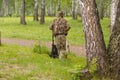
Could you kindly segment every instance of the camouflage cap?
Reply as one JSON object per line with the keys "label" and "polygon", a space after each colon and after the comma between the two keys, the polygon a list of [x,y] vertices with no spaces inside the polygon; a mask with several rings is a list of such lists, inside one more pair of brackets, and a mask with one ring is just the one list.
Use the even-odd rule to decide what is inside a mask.
{"label": "camouflage cap", "polygon": [[58,17],[63,17],[63,12],[62,11],[58,11]]}

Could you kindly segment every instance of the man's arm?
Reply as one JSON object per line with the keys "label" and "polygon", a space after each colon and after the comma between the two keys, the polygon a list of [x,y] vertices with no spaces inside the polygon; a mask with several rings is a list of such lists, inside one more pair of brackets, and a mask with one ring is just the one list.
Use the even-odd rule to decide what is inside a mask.
{"label": "man's arm", "polygon": [[53,21],[49,28],[50,30],[54,30],[53,29],[55,23],[55,20],[53,20]]}
{"label": "man's arm", "polygon": [[71,27],[70,26],[67,22],[66,20],[66,31],[69,31]]}
{"label": "man's arm", "polygon": [[49,28],[51,30],[53,30],[53,23],[52,23]]}

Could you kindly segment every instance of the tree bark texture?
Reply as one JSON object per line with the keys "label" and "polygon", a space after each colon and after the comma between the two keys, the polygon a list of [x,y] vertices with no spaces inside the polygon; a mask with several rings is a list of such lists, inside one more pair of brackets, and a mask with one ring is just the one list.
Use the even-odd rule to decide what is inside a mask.
{"label": "tree bark texture", "polygon": [[1,45],[1,30],[0,32],[0,47]]}
{"label": "tree bark texture", "polygon": [[42,0],[41,7],[41,15],[40,13],[41,17],[40,20],[40,24],[44,24],[45,22],[44,15],[45,17],[45,0]]}
{"label": "tree bark texture", "polygon": [[50,0],[50,3],[48,7],[48,16],[52,16],[53,15],[52,4],[52,0]]}
{"label": "tree bark texture", "polygon": [[110,28],[111,32],[112,33],[114,25],[115,25],[115,21],[116,17],[117,7],[119,0],[111,0],[111,7],[110,11],[111,9],[110,14],[110,21],[111,19],[110,23],[111,29]]}
{"label": "tree bark texture", "polygon": [[34,0],[34,21],[38,21],[38,0]]}
{"label": "tree bark texture", "polygon": [[14,11],[17,16],[21,15],[20,14],[20,3],[19,2],[15,0],[14,7],[15,10]]}
{"label": "tree bark texture", "polygon": [[61,11],[60,0],[58,0],[58,11]]}
{"label": "tree bark texture", "polygon": [[[110,70],[109,74],[110,72],[110,78],[111,76],[112,80],[120,80],[120,1],[118,0],[113,0],[115,1],[112,0],[111,4],[111,9],[112,9],[111,12],[113,9],[112,15],[113,13],[115,14],[114,15],[113,15],[115,19],[111,19],[111,27],[113,28],[111,34],[109,43],[108,48],[108,52],[107,50],[109,62],[108,66],[110,66],[109,72]],[[116,4],[115,6],[112,6],[114,4]],[[116,13],[114,12],[115,11],[116,11]],[[112,16],[111,14],[111,18]],[[112,22],[113,20],[113,24]],[[117,4],[116,3],[117,1]]]}
{"label": "tree bark texture", "polygon": [[25,0],[21,0],[21,11],[20,24],[26,25],[24,24],[26,24],[25,17]]}
{"label": "tree bark texture", "polygon": [[104,17],[104,0],[100,0],[101,3],[100,8],[100,16],[99,14],[100,19],[103,19]]}
{"label": "tree bark texture", "polygon": [[0,14],[1,17],[5,16],[5,12],[6,4],[6,0],[3,0],[2,2],[2,6]]}
{"label": "tree bark texture", "polygon": [[10,4],[11,2],[11,0],[9,0],[7,1],[8,9],[8,16],[10,16],[11,18],[12,14],[12,5]]}
{"label": "tree bark texture", "polygon": [[76,0],[72,0],[72,17],[75,21],[77,18],[77,9]]}
{"label": "tree bark texture", "polygon": [[89,68],[90,63],[93,58],[96,58],[98,63],[98,68],[100,72],[100,73],[104,73],[105,75],[106,69],[106,59],[105,61],[106,53],[106,48],[103,36],[103,34],[99,19],[97,6],[95,0],[79,0],[79,2],[81,9],[82,22],[83,22],[85,36],[86,44],[85,42],[86,46],[86,50],[87,62]]}

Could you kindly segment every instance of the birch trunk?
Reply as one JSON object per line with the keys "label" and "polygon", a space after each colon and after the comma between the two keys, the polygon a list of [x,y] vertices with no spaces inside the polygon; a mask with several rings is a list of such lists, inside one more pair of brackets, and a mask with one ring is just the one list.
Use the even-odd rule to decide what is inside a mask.
{"label": "birch trunk", "polygon": [[99,15],[101,20],[102,19],[104,18],[104,0],[99,1],[101,2],[100,9],[100,15]]}
{"label": "birch trunk", "polygon": [[6,0],[3,0],[2,2],[2,6],[0,14],[1,17],[5,16],[5,12],[6,4]]}
{"label": "birch trunk", "polygon": [[45,0],[42,0],[41,7],[41,11],[40,18],[41,16],[40,20],[40,24],[44,24],[45,22],[44,15],[45,17]]}
{"label": "birch trunk", "polygon": [[87,62],[89,68],[90,63],[94,57],[95,58],[97,59],[98,69],[101,75],[102,73],[105,74],[106,70],[106,59],[105,61],[106,55],[106,48],[103,36],[102,28],[101,28],[98,11],[97,6],[95,0],[78,0],[81,8],[81,12],[82,20],[84,28],[85,37],[86,43],[85,42],[86,46],[86,50]]}
{"label": "birch trunk", "polygon": [[34,21],[38,21],[38,0],[34,0]]}
{"label": "birch trunk", "polygon": [[58,11],[61,11],[60,0],[58,0]]}
{"label": "birch trunk", "polygon": [[0,47],[1,45],[1,30],[0,32]]}
{"label": "birch trunk", "polygon": [[110,66],[109,72],[110,70],[109,74],[110,72],[110,76],[112,80],[120,80],[120,0],[112,0],[111,3],[111,19],[112,17],[111,22],[111,27],[112,27],[110,39],[108,47],[108,52],[107,50],[109,61],[108,59],[109,63],[108,65]]}
{"label": "birch trunk", "polygon": [[26,24],[25,17],[25,0],[21,0],[21,11],[20,24],[26,25],[24,24]]}
{"label": "birch trunk", "polygon": [[110,27],[111,33],[112,33],[114,25],[115,25],[116,14],[117,10],[117,6],[115,5],[118,5],[119,0],[111,0],[111,7],[110,11],[111,9],[110,14],[110,23],[111,29]]}

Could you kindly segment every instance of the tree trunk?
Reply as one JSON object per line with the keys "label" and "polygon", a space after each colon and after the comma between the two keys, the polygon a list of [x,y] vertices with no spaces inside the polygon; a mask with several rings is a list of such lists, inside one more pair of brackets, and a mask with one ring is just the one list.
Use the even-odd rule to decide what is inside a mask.
{"label": "tree trunk", "polygon": [[24,24],[26,24],[25,17],[25,0],[21,0],[21,11],[20,24],[26,25]]}
{"label": "tree trunk", "polygon": [[0,47],[1,45],[1,30],[0,32]]}
{"label": "tree trunk", "polygon": [[52,16],[52,0],[50,0],[50,16]]}
{"label": "tree trunk", "polygon": [[20,9],[19,11],[20,7],[20,2],[19,2],[16,0],[15,0],[14,7],[14,11],[17,17],[18,16],[20,15]]}
{"label": "tree trunk", "polygon": [[100,19],[103,19],[104,17],[104,0],[100,0],[101,3],[100,8],[100,16],[99,14]]}
{"label": "tree trunk", "polygon": [[112,80],[120,80],[120,1],[118,0],[112,0],[111,3],[111,19],[112,17],[111,21],[111,25],[112,29],[109,43],[108,47],[108,51],[107,51],[109,59],[108,61],[109,61],[108,67],[109,65],[110,67],[109,71],[110,70],[109,74],[110,72],[110,76]]}
{"label": "tree trunk", "polygon": [[8,6],[8,16],[10,16],[11,18],[12,14],[12,9],[11,0],[8,0],[7,4]]}
{"label": "tree trunk", "polygon": [[60,0],[58,0],[58,11],[61,11],[60,2]]}
{"label": "tree trunk", "polygon": [[114,25],[115,25],[116,14],[117,10],[117,6],[115,5],[118,5],[119,0],[113,0],[111,1],[111,5],[110,18],[111,19],[110,23],[111,29],[110,27],[111,33],[112,33]]}
{"label": "tree trunk", "polygon": [[52,15],[56,16],[56,4],[54,4],[54,14]]}
{"label": "tree trunk", "polygon": [[48,7],[48,16],[52,16],[53,15],[52,10],[52,0],[50,0],[50,3]]}
{"label": "tree trunk", "polygon": [[5,12],[6,4],[6,0],[3,0],[2,2],[2,6],[0,14],[1,17],[5,16]]}
{"label": "tree trunk", "polygon": [[45,22],[44,15],[45,17],[45,0],[42,0],[41,9],[41,15],[40,13],[41,17],[40,20],[40,24],[44,24]]}
{"label": "tree trunk", "polygon": [[72,17],[75,21],[77,19],[76,14],[76,8],[78,7],[75,7],[76,5],[75,6],[76,0],[72,0]]}
{"label": "tree trunk", "polygon": [[106,48],[103,36],[102,28],[101,27],[99,18],[98,13],[97,6],[95,0],[79,0],[79,2],[81,9],[81,14],[83,23],[85,36],[86,44],[86,49],[87,63],[89,68],[90,63],[93,58],[96,58],[98,63],[98,69],[101,75],[102,73],[105,74],[106,70],[106,61],[105,63],[106,59],[105,61],[106,55],[105,56],[106,52]]}
{"label": "tree trunk", "polygon": [[38,0],[34,0],[34,21],[38,21]]}

